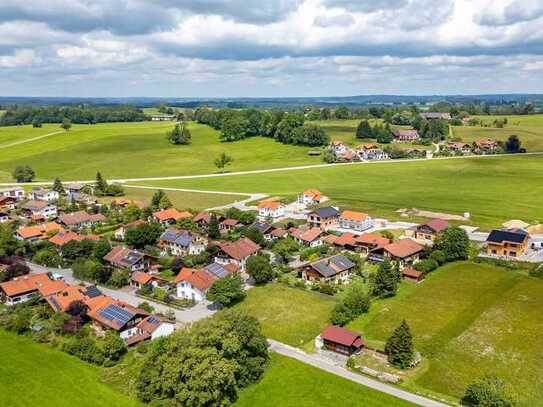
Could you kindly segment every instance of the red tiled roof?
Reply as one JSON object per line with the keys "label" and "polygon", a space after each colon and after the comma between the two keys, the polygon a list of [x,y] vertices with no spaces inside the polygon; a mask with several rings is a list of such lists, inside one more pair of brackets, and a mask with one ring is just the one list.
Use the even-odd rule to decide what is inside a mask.
{"label": "red tiled roof", "polygon": [[182,281],[187,281],[194,287],[203,292],[207,291],[213,284],[216,280],[215,276],[203,269],[199,269],[183,268],[180,272],[176,277],[175,282],[178,283]]}
{"label": "red tiled roof", "polygon": [[322,235],[323,231],[322,229],[317,227],[314,227],[302,233],[299,235],[299,239],[300,239],[307,242],[311,242],[315,240]]}
{"label": "red tiled roof", "polygon": [[438,233],[448,228],[448,223],[446,220],[435,218],[437,219],[432,219],[425,223],[424,225],[429,227],[437,233]]}
{"label": "red tiled roof", "polygon": [[362,345],[361,336],[359,333],[337,326],[330,326],[325,328],[321,334],[322,339],[349,347],[354,346],[358,347]]}
{"label": "red tiled roof", "polygon": [[315,200],[318,201],[320,200],[322,195],[320,191],[316,189],[309,189],[305,191],[304,190],[303,195],[311,197]]}
{"label": "red tiled roof", "polygon": [[350,232],[346,232],[336,239],[334,243],[337,245],[341,246],[345,246],[347,244],[354,246],[356,243],[356,235]]}
{"label": "red tiled roof", "polygon": [[388,239],[380,235],[368,233],[366,233],[359,236],[356,239],[357,243],[367,244],[371,244],[376,246],[377,247],[383,247],[391,243],[392,242]]}
{"label": "red tiled roof", "polygon": [[21,227],[17,230],[17,234],[23,238],[23,239],[27,239],[35,237],[46,238],[50,232],[61,231],[64,229],[60,225],[54,222],[50,222],[44,224],[32,226],[25,227]]}
{"label": "red tiled roof", "polygon": [[49,304],[50,304],[55,311],[64,311],[68,310],[71,304],[77,301],[85,302],[88,297],[84,293],[84,287],[80,286],[67,285],[62,290],[44,297]]}
{"label": "red tiled roof", "polygon": [[155,278],[156,277],[148,273],[138,271],[134,271],[136,272],[132,273],[131,278],[132,280],[141,284],[147,284]]}
{"label": "red tiled roof", "polygon": [[176,221],[180,219],[192,217],[192,215],[190,212],[186,211],[181,212],[174,208],[169,208],[164,210],[156,212],[153,213],[153,217],[154,217],[160,221],[164,221],[172,219]]}
{"label": "red tiled roof", "polygon": [[272,236],[280,238],[285,236],[287,233],[287,231],[285,229],[281,228],[275,228],[271,233]]}
{"label": "red tiled roof", "polygon": [[221,222],[219,222],[223,225],[232,226],[236,226],[239,222],[238,220],[234,219],[226,219]]}
{"label": "red tiled roof", "polygon": [[204,221],[205,223],[209,223],[211,219],[212,215],[210,213],[206,212],[201,212],[197,214],[194,219],[194,222]]}
{"label": "red tiled roof", "polygon": [[369,215],[365,213],[356,211],[345,210],[341,215],[341,219],[343,219],[356,222],[361,222],[368,218]]}
{"label": "red tiled roof", "polygon": [[241,260],[251,255],[256,253],[260,250],[260,246],[247,238],[244,237],[234,242],[221,244],[219,246],[222,251],[232,258],[237,260]]}
{"label": "red tiled roof", "polygon": [[408,257],[417,253],[423,250],[423,246],[422,246],[413,240],[408,238],[406,238],[390,244],[385,247],[385,250],[395,257],[402,258]]}
{"label": "red tiled roof", "polygon": [[417,279],[421,278],[423,275],[424,274],[420,271],[418,271],[410,267],[405,267],[402,272],[403,276],[412,278]]}
{"label": "red tiled roof", "polygon": [[[6,295],[11,297],[20,295],[34,291],[42,291],[47,295],[53,292],[57,288],[61,290],[60,284],[56,284],[56,282],[50,279],[47,273],[40,274],[30,274],[21,276],[0,284],[0,288],[4,291]],[[61,282],[65,287],[65,284],[62,280]]]}
{"label": "red tiled roof", "polygon": [[63,246],[73,240],[80,241],[87,239],[96,241],[100,239],[98,236],[93,234],[85,235],[81,234],[71,231],[61,231],[49,239],[50,242],[58,246]]}

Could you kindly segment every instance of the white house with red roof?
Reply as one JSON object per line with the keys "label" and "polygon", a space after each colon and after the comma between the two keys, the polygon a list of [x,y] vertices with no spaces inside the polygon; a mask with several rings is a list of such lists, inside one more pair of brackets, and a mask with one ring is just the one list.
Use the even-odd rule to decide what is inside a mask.
{"label": "white house with red roof", "polygon": [[204,269],[183,268],[176,277],[175,280],[177,297],[190,300],[197,302],[204,300],[209,289],[217,279],[215,275]]}
{"label": "white house with red roof", "polygon": [[281,203],[275,200],[265,200],[258,203],[259,218],[270,218],[274,219],[279,218],[284,216],[285,212],[285,206]]}
{"label": "white house with red roof", "polygon": [[244,272],[246,262],[249,257],[259,252],[260,246],[249,239],[244,237],[236,241],[219,244],[219,251],[215,256],[215,262],[221,264],[233,264],[237,266],[240,271]]}

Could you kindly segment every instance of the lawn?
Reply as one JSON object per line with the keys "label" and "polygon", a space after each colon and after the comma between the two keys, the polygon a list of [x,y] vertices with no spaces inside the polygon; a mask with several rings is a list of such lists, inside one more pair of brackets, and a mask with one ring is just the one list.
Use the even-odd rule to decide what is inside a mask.
{"label": "lawn", "polygon": [[[236,201],[243,200],[244,196],[193,192],[177,191],[165,191],[173,205],[175,207],[179,209],[191,209],[197,211],[209,208],[225,205]],[[152,197],[156,190],[125,187],[125,195],[121,198],[126,199],[144,201],[149,205]],[[120,198],[104,198],[100,201],[107,202]]]}
{"label": "lawn", "polygon": [[258,319],[261,324],[264,335],[268,337],[290,345],[300,347],[312,344],[315,337],[329,324],[328,320],[332,309],[336,302],[334,298],[326,295],[294,288],[290,288],[281,284],[267,284],[269,285],[254,288],[248,291],[248,295],[246,299],[235,307],[248,313]]}
{"label": "lawn", "polygon": [[0,149],[4,146],[9,144],[26,140],[62,130],[57,124],[47,124],[39,128],[34,128],[31,126],[14,126],[0,127]]}
{"label": "lawn", "polygon": [[486,373],[496,374],[510,384],[523,405],[534,405],[543,400],[543,367],[540,348],[540,334],[543,328],[543,316],[540,311],[543,306],[543,281],[492,266],[466,262],[447,265],[431,274],[421,285],[404,283],[397,297],[376,302],[372,306],[370,313],[351,323],[349,327],[363,333],[364,337],[373,345],[381,346],[396,326],[405,318],[412,329],[416,346],[428,363],[404,385],[409,389],[435,392],[461,398],[467,384]]}
{"label": "lawn", "polygon": [[289,358],[272,353],[272,360],[271,365],[260,382],[242,391],[239,400],[235,403],[235,407],[254,406],[264,407],[268,406],[273,407],[279,406],[284,407],[335,407],[358,406],[372,407],[385,406],[393,407],[398,406],[410,406],[410,403],[376,391]]}
{"label": "lawn", "polygon": [[543,115],[514,115],[512,116],[473,116],[480,119],[486,124],[493,126],[492,122],[497,119],[507,118],[508,122],[503,128],[472,126],[461,126],[453,127],[453,132],[454,136],[459,137],[465,142],[471,142],[477,139],[484,138],[490,138],[505,141],[511,135],[518,135],[523,145],[528,151],[543,151]]}
{"label": "lawn", "polygon": [[[98,170],[107,178],[125,178],[201,174],[217,172],[213,160],[224,151],[235,160],[227,170],[234,171],[322,163],[322,158],[307,155],[311,148],[280,144],[269,138],[255,137],[241,141],[229,143],[220,143],[218,136],[218,132],[207,126],[191,123],[192,143],[186,146],[174,146],[167,141],[166,132],[173,126],[173,122],[142,122],[140,123],[117,123],[89,125],[74,125],[69,132],[11,147],[0,149],[0,182],[12,181],[10,174],[15,166],[21,164],[28,164],[35,170],[38,180],[51,180],[58,176],[65,180],[84,180],[93,179]],[[15,131],[19,134],[13,137],[24,137],[20,134],[33,130],[31,126],[0,128],[0,134],[6,131],[5,143],[12,139],[8,135]],[[50,126],[45,126],[39,131],[47,132]],[[52,126],[56,131],[59,126]]]}
{"label": "lawn", "polygon": [[376,216],[398,218],[397,209],[415,207],[419,209],[459,214],[470,211],[472,223],[488,229],[511,219],[522,219],[527,222],[543,221],[543,213],[540,202],[543,191],[543,156],[526,156],[522,157],[492,156],[493,157],[443,160],[431,160],[412,162],[391,162],[328,167],[324,168],[191,180],[148,182],[154,186],[192,188],[238,192],[263,192],[275,196],[294,198],[299,192],[309,188],[318,188],[341,207],[361,210]]}
{"label": "lawn", "polygon": [[99,382],[98,377],[101,370],[64,353],[44,345],[35,343],[31,339],[13,334],[0,330],[0,405],[7,407],[26,407],[30,406],[51,407],[70,407],[74,406],[87,407],[132,407],[141,406],[138,402],[120,394],[106,385]]}

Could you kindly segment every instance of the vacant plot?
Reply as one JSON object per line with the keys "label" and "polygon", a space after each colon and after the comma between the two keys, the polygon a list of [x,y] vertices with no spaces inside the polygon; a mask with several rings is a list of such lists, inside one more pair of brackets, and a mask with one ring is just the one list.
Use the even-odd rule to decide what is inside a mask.
{"label": "vacant plot", "polygon": [[[311,157],[307,154],[310,148],[279,144],[270,138],[256,137],[232,143],[221,143],[216,131],[207,126],[191,123],[192,143],[186,146],[174,146],[167,141],[166,132],[173,126],[173,122],[143,122],[141,123],[119,123],[88,125],[74,125],[69,132],[24,144],[0,149],[0,181],[7,182],[12,181],[10,174],[15,166],[21,164],[28,164],[36,171],[38,180],[52,180],[56,175],[65,180],[84,180],[93,179],[97,171],[101,171],[106,178],[127,178],[212,173],[217,171],[214,165],[214,159],[224,151],[235,160],[228,169],[232,171],[289,166],[322,162],[321,157]],[[11,132],[15,129],[22,132],[30,131],[32,126],[22,126],[17,128],[7,127],[1,131]],[[47,132],[49,127],[43,126],[42,133]],[[7,143],[11,138],[6,137],[2,143]],[[53,128],[58,131],[58,125]]]}
{"label": "vacant plot", "polygon": [[331,310],[337,301],[332,297],[317,293],[288,287],[280,284],[267,284],[269,285],[254,288],[248,291],[248,297],[235,307],[247,312],[258,319],[261,324],[265,336],[293,346],[302,346],[312,342],[327,325]]}
{"label": "vacant plot", "polygon": [[373,390],[283,356],[272,354],[272,360],[271,365],[261,381],[241,392],[239,400],[235,403],[235,407],[254,406],[264,407],[268,406],[297,407],[311,407],[315,406],[330,407],[365,406],[369,407],[388,406],[410,406],[410,403]]}
{"label": "vacant plot", "polygon": [[0,330],[0,405],[8,407],[25,407],[32,406],[53,407],[70,407],[74,406],[93,407],[137,407],[139,403],[118,393],[111,388],[99,382],[98,377],[100,369],[83,362],[62,352],[34,342],[28,338],[19,336]]}
{"label": "vacant plot", "polygon": [[308,188],[318,188],[335,202],[343,207],[363,210],[375,216],[398,218],[397,209],[415,207],[419,209],[456,214],[471,213],[473,223],[486,228],[494,227],[509,219],[520,219],[531,222],[543,219],[540,198],[543,194],[543,156],[492,156],[494,157],[444,160],[429,160],[413,162],[394,162],[341,166],[283,172],[190,180],[152,182],[151,185],[239,192],[263,192],[272,195],[293,198],[300,192]]}
{"label": "vacant plot", "polygon": [[[453,127],[453,132],[454,136],[459,137],[465,142],[471,142],[477,139],[484,138],[490,138],[505,141],[510,135],[516,135],[521,139],[522,145],[529,151],[543,151],[543,115],[514,115],[510,116],[475,116],[491,127],[469,126],[463,126]],[[504,119],[506,117],[508,122],[504,128],[495,128],[493,122],[497,119]]]}
{"label": "vacant plot", "polygon": [[496,374],[511,385],[519,399],[526,405],[535,405],[543,399],[543,366],[540,349],[540,333],[543,328],[543,318],[541,314],[543,281],[491,266],[466,262],[448,265],[431,274],[423,284],[409,285],[395,298],[374,303],[370,313],[351,323],[350,327],[359,331],[374,344],[383,344],[394,328],[404,319],[408,322],[412,329],[416,346],[429,363],[426,367],[405,384],[409,389],[428,390],[460,398],[469,382],[486,373]]}

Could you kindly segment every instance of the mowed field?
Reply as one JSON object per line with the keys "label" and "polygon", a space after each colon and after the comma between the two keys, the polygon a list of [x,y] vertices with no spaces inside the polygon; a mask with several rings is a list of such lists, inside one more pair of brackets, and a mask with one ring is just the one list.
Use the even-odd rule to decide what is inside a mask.
{"label": "mowed field", "polygon": [[354,406],[377,407],[385,406],[394,407],[414,405],[407,402],[365,387],[289,358],[272,353],[271,364],[263,379],[258,383],[242,391],[239,400],[235,403],[235,407],[318,407],[349,407]]}
{"label": "mowed field", "polygon": [[543,156],[498,156],[461,159],[431,160],[412,162],[393,162],[338,166],[314,169],[189,180],[150,182],[145,184],[167,187],[197,188],[235,192],[260,192],[272,195],[293,198],[300,192],[308,188],[317,188],[342,207],[361,210],[376,216],[398,218],[397,209],[415,207],[420,209],[458,214],[471,213],[472,223],[485,228],[495,227],[510,219],[522,219],[527,222],[543,221],[543,210],[540,203],[543,192]]}
{"label": "mowed field", "polygon": [[459,137],[465,142],[472,142],[477,139],[488,138],[504,141],[511,135],[516,135],[520,138],[523,147],[530,151],[543,151],[543,115],[523,115],[501,116],[472,116],[491,126],[494,126],[493,121],[497,119],[502,119],[507,118],[508,123],[503,128],[472,126],[457,126],[453,127],[453,132],[454,136]]}
{"label": "mowed field", "polygon": [[[285,145],[263,137],[256,137],[233,143],[220,143],[218,136],[218,132],[207,126],[191,123],[192,143],[186,146],[174,146],[167,141],[166,132],[174,125],[170,122],[143,122],[139,123],[120,123],[89,125],[74,125],[70,131],[42,139],[10,147],[0,148],[0,183],[13,181],[10,174],[15,166],[22,164],[29,164],[37,174],[36,180],[51,180],[58,176],[65,180],[92,180],[98,170],[107,178],[127,178],[215,173],[214,159],[224,151],[235,160],[227,170],[234,171],[322,163],[322,158],[308,156],[309,148]],[[57,125],[48,125],[40,129],[34,129],[30,126],[10,127],[0,128],[0,145],[9,143],[59,130]]]}
{"label": "mowed field", "polygon": [[88,407],[131,407],[142,406],[136,401],[120,394],[98,380],[100,369],[79,360],[62,352],[34,342],[29,338],[19,336],[0,330],[0,406],[9,407],[27,407],[31,406],[50,407],[71,407],[75,406]]}
{"label": "mowed field", "polygon": [[396,326],[405,318],[412,330],[416,347],[426,360],[421,369],[404,385],[412,390],[428,390],[460,398],[470,382],[486,373],[495,374],[505,380],[514,390],[516,397],[526,406],[540,405],[543,399],[543,361],[540,339],[543,328],[542,298],[543,281],[493,266],[465,262],[447,265],[433,273],[422,283],[417,285],[404,283],[397,297],[372,303],[370,313],[351,323],[349,327],[360,332],[374,345],[382,345]]}

